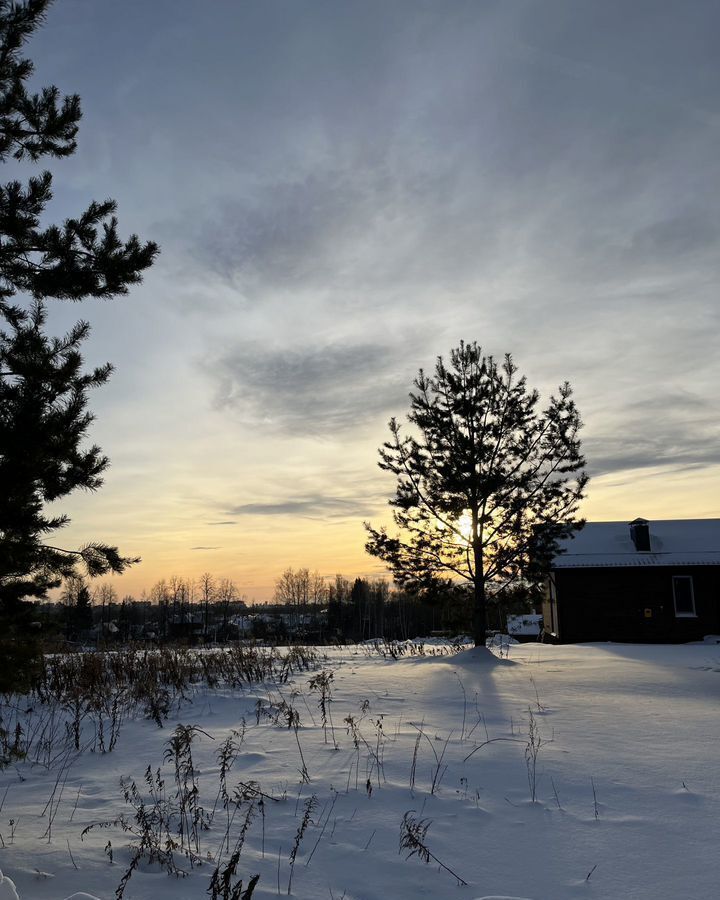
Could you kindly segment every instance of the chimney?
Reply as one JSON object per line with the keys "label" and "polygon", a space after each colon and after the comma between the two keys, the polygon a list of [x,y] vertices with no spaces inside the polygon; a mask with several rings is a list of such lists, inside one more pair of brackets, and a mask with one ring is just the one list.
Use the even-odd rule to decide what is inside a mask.
{"label": "chimney", "polygon": [[651,550],[649,527],[649,521],[638,517],[629,524],[630,531],[630,535],[634,544],[636,551],[641,552],[650,552]]}

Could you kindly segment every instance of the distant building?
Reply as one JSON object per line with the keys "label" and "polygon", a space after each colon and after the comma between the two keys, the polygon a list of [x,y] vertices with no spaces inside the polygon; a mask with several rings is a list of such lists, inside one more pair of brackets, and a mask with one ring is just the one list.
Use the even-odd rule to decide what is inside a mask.
{"label": "distant building", "polygon": [[720,634],[720,519],[646,521],[638,518],[632,522],[589,522],[574,537],[561,542],[559,554],[553,559],[543,609],[545,638],[564,643],[588,641],[679,642],[701,639],[708,634]]}

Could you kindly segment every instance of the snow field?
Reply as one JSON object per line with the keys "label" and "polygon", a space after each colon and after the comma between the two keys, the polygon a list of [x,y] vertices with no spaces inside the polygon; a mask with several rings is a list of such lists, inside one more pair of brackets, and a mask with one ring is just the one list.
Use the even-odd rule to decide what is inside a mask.
{"label": "snow field", "polygon": [[[207,829],[198,828],[198,853],[192,864],[179,850],[173,855],[188,877],[169,876],[159,864],[141,860],[125,885],[125,900],[198,900],[205,897],[216,864],[226,865],[252,807],[236,873],[246,887],[251,876],[260,874],[253,898],[286,897],[290,880],[292,897],[362,900],[393,898],[521,898],[539,900],[643,898],[705,900],[717,896],[716,830],[720,812],[720,775],[716,763],[720,647],[700,645],[670,647],[610,645],[563,647],[528,644],[510,646],[508,661],[471,649],[451,656],[384,658],[364,648],[326,648],[321,670],[295,674],[284,684],[266,683],[244,689],[201,688],[160,727],[148,720],[126,721],[113,752],[73,754],[49,769],[23,762],[0,771],[0,899],[15,900],[13,883],[21,900],[62,900],[77,891],[110,900],[131,863],[135,838],[119,826],[85,828],[135,814],[124,800],[120,780],[133,780],[145,798],[145,772],[160,769],[167,797],[173,796],[174,761],[165,757],[175,725],[197,726],[191,745],[199,807],[216,813]],[[234,732],[238,750],[227,774],[228,809],[217,803],[220,775],[219,748]],[[420,827],[422,849],[399,851],[403,818]],[[320,689],[308,685],[319,672],[331,674],[323,729]],[[536,803],[531,801],[533,757]]]}

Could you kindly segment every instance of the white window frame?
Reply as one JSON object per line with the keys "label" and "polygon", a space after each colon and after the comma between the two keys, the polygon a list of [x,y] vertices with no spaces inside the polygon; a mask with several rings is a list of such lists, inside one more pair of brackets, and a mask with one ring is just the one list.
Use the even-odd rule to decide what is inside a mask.
{"label": "white window frame", "polygon": [[[673,575],[672,577],[674,609],[676,618],[697,618],[696,607],[694,593],[694,586],[692,576],[678,575]],[[678,611],[675,590],[676,580],[685,580],[690,582],[690,595],[692,603],[692,612]]]}

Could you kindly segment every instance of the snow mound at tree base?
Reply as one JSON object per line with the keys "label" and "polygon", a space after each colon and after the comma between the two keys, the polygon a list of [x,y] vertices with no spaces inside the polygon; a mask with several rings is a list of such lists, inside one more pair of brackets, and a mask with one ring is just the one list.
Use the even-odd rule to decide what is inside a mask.
{"label": "snow mound at tree base", "polygon": [[19,900],[14,882],[10,879],[4,876],[0,869],[0,900]]}
{"label": "snow mound at tree base", "polygon": [[[3,875],[2,870],[0,870],[0,900],[20,900],[14,882],[9,878]],[[65,900],[100,900],[96,896],[83,892],[76,892]]]}

